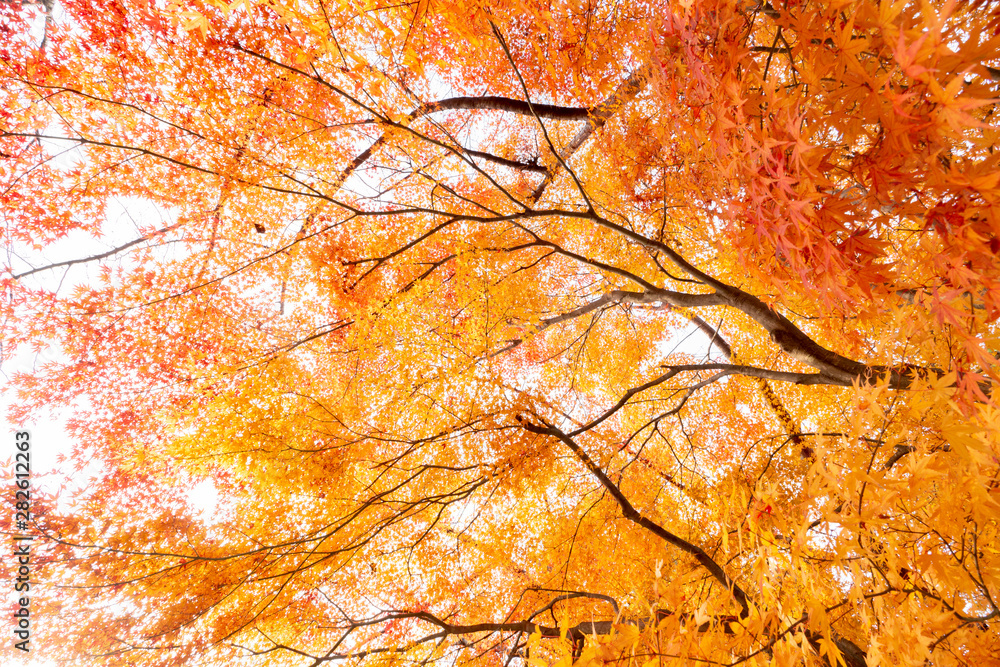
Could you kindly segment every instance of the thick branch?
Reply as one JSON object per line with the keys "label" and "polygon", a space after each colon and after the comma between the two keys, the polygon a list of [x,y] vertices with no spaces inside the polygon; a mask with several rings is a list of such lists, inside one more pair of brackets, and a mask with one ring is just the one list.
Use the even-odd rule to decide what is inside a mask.
{"label": "thick branch", "polygon": [[824,348],[789,320],[751,294],[717,279],[700,270],[667,244],[645,236],[592,212],[578,214],[604,227],[617,232],[626,238],[645,247],[662,252],[677,266],[691,277],[713,289],[724,304],[744,312],[765,329],[782,350],[794,358],[820,371],[820,376],[832,381],[823,383],[848,386],[855,382],[866,384],[887,377],[892,388],[905,390],[912,382],[914,374],[925,369],[902,370],[881,366],[869,366]]}
{"label": "thick branch", "polygon": [[[408,114],[408,122],[441,111],[466,110],[482,110],[508,112],[523,115],[532,116],[532,108],[542,117],[564,120],[580,120],[589,118],[600,109],[591,110],[581,107],[565,107],[543,104],[531,104],[517,99],[495,96],[460,96],[426,103],[416,108]],[[382,135],[370,146],[355,157],[341,172],[334,184],[338,189],[359,168],[371,157],[375,150],[385,144],[385,135]],[[508,160],[488,153],[467,149],[461,149],[456,152],[464,152],[470,155],[515,168],[546,173],[546,168],[540,165]]]}
{"label": "thick branch", "polygon": [[454,110],[482,110],[508,112],[530,117],[537,115],[547,118],[562,120],[587,120],[597,113],[597,108],[591,109],[584,107],[565,107],[553,105],[533,103],[530,105],[524,101],[516,99],[496,96],[460,96],[427,103],[418,108],[415,114],[420,116],[441,111]]}
{"label": "thick branch", "polygon": [[[487,622],[472,624],[459,624],[451,623],[428,612],[392,612],[367,620],[351,621],[347,629],[348,633],[361,628],[394,621],[412,619],[426,622],[440,630],[411,642],[408,646],[395,648],[379,648],[353,653],[335,653],[336,647],[324,656],[317,658],[315,663],[362,658],[372,654],[396,652],[402,653],[428,642],[440,640],[449,636],[501,633],[515,633],[519,635],[537,634],[543,638],[556,639],[563,637],[576,641],[585,640],[586,636],[611,634],[616,624],[632,625],[641,629],[675,615],[684,626],[694,621],[694,616],[688,613],[680,614],[666,610],[658,610],[654,617],[624,618],[584,621],[564,630],[558,627],[542,625],[530,620],[503,622]],[[723,631],[728,634],[732,632],[728,625],[739,620],[735,615],[721,615],[695,626],[697,632],[705,632],[714,626],[721,626]],[[572,597],[592,597],[600,599],[611,599],[606,596],[594,594],[584,594],[559,597],[541,609],[547,609],[560,600]],[[532,619],[540,612],[531,615]]]}
{"label": "thick branch", "polygon": [[574,440],[561,430],[549,424],[538,425],[527,421],[519,414],[516,418],[526,430],[535,433],[555,437],[564,443],[600,482],[619,505],[625,518],[645,528],[668,543],[694,556],[698,563],[729,590],[741,609],[740,618],[746,618],[750,612],[748,597],[745,591],[728,576],[719,564],[714,561],[703,549],[672,533],[643,515],[634,507],[620,489]]}
{"label": "thick branch", "polygon": [[668,368],[683,371],[718,370],[723,371],[730,375],[740,375],[801,385],[821,385],[850,386],[850,382],[841,382],[822,373],[804,373],[777,371],[746,365],[714,363],[704,364],[672,365]]}
{"label": "thick branch", "polygon": [[499,165],[515,169],[540,173],[547,173],[546,167],[535,162],[524,162],[512,160],[484,152],[468,149],[463,149],[468,155],[489,161]]}
{"label": "thick branch", "polygon": [[662,290],[635,292],[624,290],[613,290],[603,296],[583,306],[567,313],[542,320],[539,327],[540,330],[556,324],[576,318],[603,307],[620,303],[651,304],[661,303],[680,308],[719,305],[723,302],[714,294],[692,294]]}
{"label": "thick branch", "polygon": [[[568,312],[541,320],[535,330],[536,334],[552,326],[575,319],[601,309],[623,303],[648,304],[665,304],[673,307],[682,308],[716,305],[721,305],[721,300],[714,294],[692,294],[655,289],[650,291],[636,292],[624,290],[614,290],[580,307]],[[508,352],[521,344],[524,339],[516,339],[493,355]],[[531,245],[550,245],[543,242]]]}

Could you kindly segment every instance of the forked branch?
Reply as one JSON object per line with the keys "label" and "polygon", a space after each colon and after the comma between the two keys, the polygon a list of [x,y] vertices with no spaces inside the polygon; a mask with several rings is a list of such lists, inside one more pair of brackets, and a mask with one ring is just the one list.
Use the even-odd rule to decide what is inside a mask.
{"label": "forked branch", "polygon": [[533,433],[555,437],[565,444],[598,480],[619,505],[625,518],[648,530],[663,540],[689,554],[717,580],[730,591],[741,610],[739,615],[741,619],[748,617],[750,613],[749,599],[747,593],[725,573],[722,567],[709,556],[703,549],[673,533],[646,517],[635,508],[621,490],[608,476],[571,437],[560,429],[547,423],[535,424],[518,414],[517,418],[522,427]]}

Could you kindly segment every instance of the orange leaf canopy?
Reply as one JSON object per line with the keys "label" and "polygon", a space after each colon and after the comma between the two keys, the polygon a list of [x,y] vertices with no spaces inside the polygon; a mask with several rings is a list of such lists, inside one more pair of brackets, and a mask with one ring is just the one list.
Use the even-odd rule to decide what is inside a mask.
{"label": "orange leaf canopy", "polygon": [[[41,656],[102,665],[541,664],[987,664],[1000,650],[998,332],[1000,285],[996,103],[1000,86],[1000,10],[990,2],[778,2],[417,2],[75,0],[0,5],[0,188],[7,262],[1,324],[4,357],[52,346],[57,360],[15,377],[18,422],[61,406],[77,444],[66,460],[67,491],[34,497],[33,643]],[[193,488],[217,497],[209,511],[189,497]]]}

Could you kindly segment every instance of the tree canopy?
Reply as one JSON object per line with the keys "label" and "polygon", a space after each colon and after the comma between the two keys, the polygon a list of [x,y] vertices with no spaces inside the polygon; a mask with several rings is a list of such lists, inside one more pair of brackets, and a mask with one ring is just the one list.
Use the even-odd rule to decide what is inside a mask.
{"label": "tree canopy", "polygon": [[[0,194],[5,250],[2,356],[53,345],[62,357],[16,379],[15,420],[27,423],[62,405],[77,443],[64,473],[93,477],[80,492],[35,498],[39,585],[33,627],[40,657],[103,665],[473,665],[487,667],[718,665],[984,665],[1000,654],[1000,419],[995,390],[1000,378],[1000,177],[996,111],[1000,86],[1000,4],[977,0],[620,0],[411,0],[63,0],[0,4]],[[84,238],[102,242],[104,252],[40,261]],[[219,494],[215,512],[201,512],[186,495],[199,484]]]}

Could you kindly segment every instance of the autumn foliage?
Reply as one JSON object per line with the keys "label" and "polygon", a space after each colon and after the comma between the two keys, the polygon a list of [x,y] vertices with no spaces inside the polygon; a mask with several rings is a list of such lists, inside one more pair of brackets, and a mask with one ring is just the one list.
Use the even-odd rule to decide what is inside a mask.
{"label": "autumn foliage", "polygon": [[[0,4],[0,197],[6,262],[1,324],[4,358],[51,346],[59,359],[14,378],[17,423],[68,412],[76,449],[65,461],[66,491],[37,505],[38,657],[105,665],[480,665],[484,667],[719,665],[989,665],[1000,653],[1000,335],[1000,156],[996,112],[1000,96],[1000,4],[984,1],[798,0],[504,1],[68,0]],[[188,497],[192,488],[217,492],[216,508],[206,513]]]}

